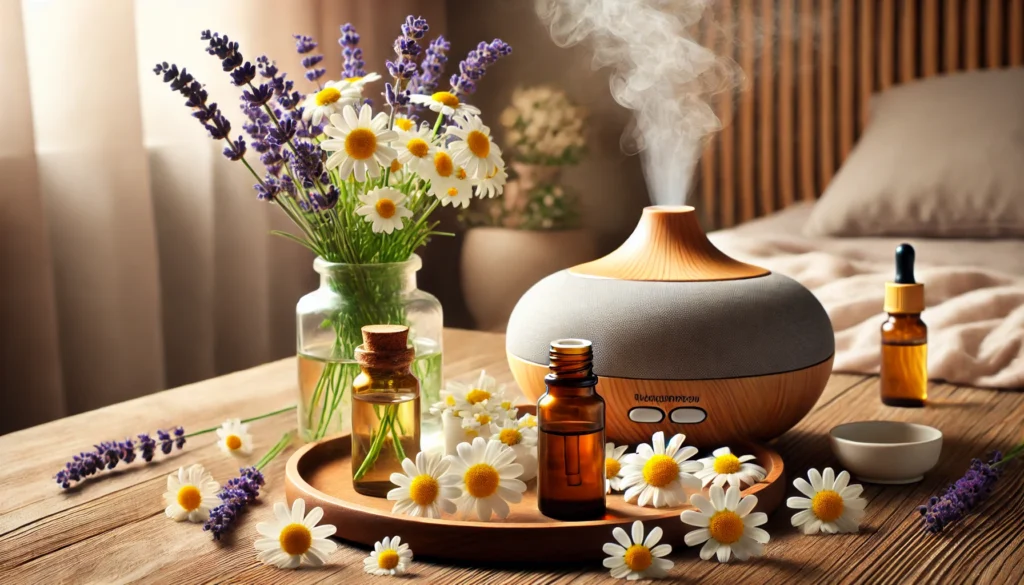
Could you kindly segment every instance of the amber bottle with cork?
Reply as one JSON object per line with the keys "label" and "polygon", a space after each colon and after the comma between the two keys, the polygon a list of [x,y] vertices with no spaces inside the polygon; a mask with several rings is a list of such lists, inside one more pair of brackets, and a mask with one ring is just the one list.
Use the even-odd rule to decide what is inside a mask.
{"label": "amber bottle with cork", "polygon": [[362,328],[363,342],[355,351],[355,358],[362,370],[353,383],[352,406],[352,465],[354,490],[365,495],[383,497],[396,486],[390,482],[390,474],[402,471],[401,462],[407,457],[414,460],[420,449],[420,384],[409,369],[416,351],[408,345],[408,327],[396,325],[370,325]]}
{"label": "amber bottle with cork", "polygon": [[606,513],[605,492],[605,403],[595,390],[598,380],[592,370],[593,355],[590,341],[578,339],[562,339],[550,344],[550,372],[545,379],[547,390],[539,399],[537,410],[538,438],[538,506],[541,513],[552,518],[570,521],[600,519]]}
{"label": "amber bottle with cork", "polygon": [[920,317],[925,306],[924,297],[924,285],[915,281],[914,273],[915,251],[911,245],[905,243],[896,247],[896,281],[886,283],[884,310],[889,316],[880,329],[882,339],[880,377],[881,399],[886,405],[902,407],[920,407],[925,405],[927,398],[927,327]]}

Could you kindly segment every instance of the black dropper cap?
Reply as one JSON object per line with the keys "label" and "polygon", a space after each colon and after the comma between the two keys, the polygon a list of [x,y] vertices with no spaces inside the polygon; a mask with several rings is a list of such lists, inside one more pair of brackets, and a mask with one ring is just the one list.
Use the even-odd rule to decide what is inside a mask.
{"label": "black dropper cap", "polygon": [[895,283],[900,284],[916,284],[914,273],[915,249],[908,243],[903,243],[897,246],[895,253],[896,274],[895,279]]}

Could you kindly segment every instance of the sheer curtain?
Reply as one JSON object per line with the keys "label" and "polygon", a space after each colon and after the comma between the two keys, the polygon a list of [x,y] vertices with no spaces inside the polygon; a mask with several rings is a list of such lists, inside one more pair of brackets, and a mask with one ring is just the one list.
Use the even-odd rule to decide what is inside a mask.
{"label": "sheer curtain", "polygon": [[409,12],[426,16],[435,34],[444,30],[444,4],[430,1],[224,0],[217,1],[97,0],[0,0],[0,357],[0,433],[287,356],[294,352],[294,302],[316,284],[309,253],[268,233],[270,229],[288,227],[287,220],[270,205],[256,201],[245,168],[221,157],[220,149],[151,68],[158,61],[176,62],[197,76],[239,129],[238,93],[215,59],[205,53],[198,32],[207,28],[232,36],[249,60],[266,53],[303,85],[292,33],[315,35],[331,79],[340,69],[338,26],[351,20],[358,28],[368,64],[382,68],[401,20]]}

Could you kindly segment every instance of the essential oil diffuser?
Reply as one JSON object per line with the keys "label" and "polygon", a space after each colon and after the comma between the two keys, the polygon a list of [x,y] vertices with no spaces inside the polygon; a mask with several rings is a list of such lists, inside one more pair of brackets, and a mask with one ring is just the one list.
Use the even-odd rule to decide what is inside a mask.
{"label": "essential oil diffuser", "polygon": [[506,348],[512,373],[527,397],[535,401],[544,391],[550,340],[581,337],[593,341],[595,373],[600,377],[599,392],[606,402],[606,435],[610,442],[636,444],[649,441],[653,432],[686,433],[688,443],[709,447],[772,439],[794,426],[816,403],[830,375],[834,354],[834,336],[829,318],[817,299],[805,288],[790,278],[732,259],[712,245],[700,227],[692,206],[656,206],[646,208],[635,231],[618,249],[603,258],[552,274],[534,285],[518,302],[508,323]]}

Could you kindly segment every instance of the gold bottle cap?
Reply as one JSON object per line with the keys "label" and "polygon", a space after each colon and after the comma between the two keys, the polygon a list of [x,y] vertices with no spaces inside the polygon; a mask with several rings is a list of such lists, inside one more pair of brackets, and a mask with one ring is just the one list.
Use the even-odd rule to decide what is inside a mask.
{"label": "gold bottle cap", "polygon": [[924,285],[915,281],[914,272],[915,252],[913,247],[906,242],[897,246],[895,253],[896,274],[895,281],[886,283],[885,291],[884,312],[891,314],[913,314],[920,313],[925,309],[924,290]]}

